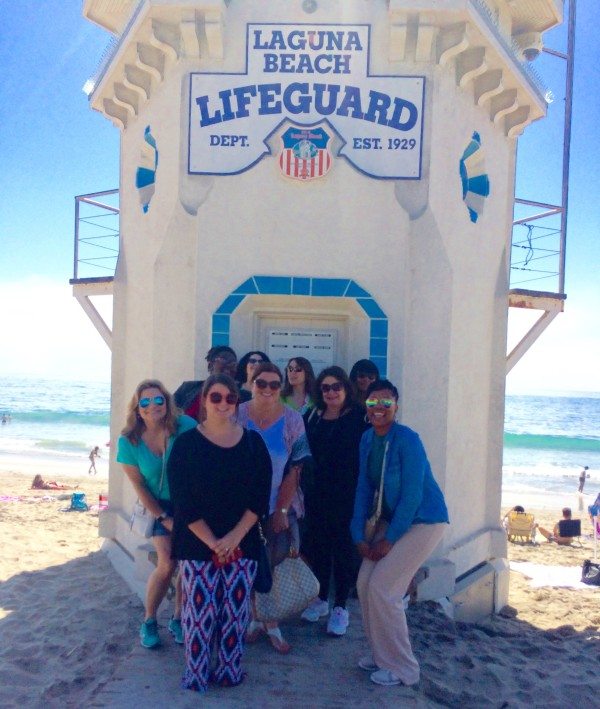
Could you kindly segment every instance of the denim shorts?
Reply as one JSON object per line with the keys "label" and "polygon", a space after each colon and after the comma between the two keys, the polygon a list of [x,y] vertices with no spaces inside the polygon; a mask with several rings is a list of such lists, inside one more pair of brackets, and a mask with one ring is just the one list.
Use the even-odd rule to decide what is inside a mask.
{"label": "denim shorts", "polygon": [[[156,518],[153,527],[151,536],[168,536],[171,534],[169,530],[164,527],[162,523]],[[165,513],[172,517],[173,513],[173,506],[171,502],[166,500],[159,500],[159,503]]]}

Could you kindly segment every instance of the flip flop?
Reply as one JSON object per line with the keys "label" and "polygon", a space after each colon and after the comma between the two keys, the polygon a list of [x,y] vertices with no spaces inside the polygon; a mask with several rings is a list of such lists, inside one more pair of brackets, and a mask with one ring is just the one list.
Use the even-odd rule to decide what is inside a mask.
{"label": "flip flop", "polygon": [[266,629],[267,634],[270,641],[273,647],[278,653],[283,654],[288,654],[291,650],[291,646],[283,638],[280,629],[277,627],[274,628]]}

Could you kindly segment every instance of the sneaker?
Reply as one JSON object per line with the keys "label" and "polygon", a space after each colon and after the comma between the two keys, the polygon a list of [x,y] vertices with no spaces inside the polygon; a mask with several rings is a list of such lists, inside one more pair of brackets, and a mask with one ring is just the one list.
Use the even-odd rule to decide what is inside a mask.
{"label": "sneaker", "polygon": [[322,617],[329,615],[329,606],[328,602],[320,599],[321,598],[315,598],[310,604],[301,614],[302,619],[309,622],[317,622]]}
{"label": "sneaker", "polygon": [[175,643],[180,644],[184,644],[183,631],[180,619],[172,617],[169,621],[168,626],[168,630],[173,636]]}
{"label": "sneaker", "polygon": [[364,670],[372,673],[380,669],[373,659],[372,655],[367,655],[359,659],[358,663],[358,667]]}
{"label": "sneaker", "polygon": [[370,680],[376,684],[384,686],[391,686],[396,685],[403,684],[400,678],[388,670],[384,669],[379,669],[370,674]]}
{"label": "sneaker", "polygon": [[327,633],[331,635],[340,636],[346,635],[345,634],[349,624],[349,612],[345,609],[338,606],[333,609],[327,625]]}
{"label": "sneaker", "polygon": [[160,638],[158,632],[158,628],[156,620],[154,618],[150,618],[142,623],[140,630],[141,645],[146,648],[150,649],[160,645]]}

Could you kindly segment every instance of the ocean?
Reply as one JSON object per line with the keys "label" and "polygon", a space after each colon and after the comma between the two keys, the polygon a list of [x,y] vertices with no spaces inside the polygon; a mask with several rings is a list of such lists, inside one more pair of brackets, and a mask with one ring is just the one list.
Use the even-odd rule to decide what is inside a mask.
{"label": "ocean", "polygon": [[[586,503],[600,491],[600,393],[574,396],[507,396],[504,440],[503,497],[507,504],[516,504],[522,499],[565,499],[577,491],[579,473],[586,464],[589,468],[590,478],[585,482]],[[87,474],[90,450],[96,445],[100,446],[102,458],[97,463],[99,474],[106,474],[109,452],[110,385],[106,383],[0,378],[0,414],[10,414],[10,421],[0,426],[0,460],[39,461],[65,465],[65,474]]]}

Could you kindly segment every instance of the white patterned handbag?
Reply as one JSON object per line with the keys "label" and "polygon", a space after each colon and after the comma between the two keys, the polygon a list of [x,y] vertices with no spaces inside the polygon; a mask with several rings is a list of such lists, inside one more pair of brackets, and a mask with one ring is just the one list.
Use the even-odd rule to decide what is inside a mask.
{"label": "white patterned handbag", "polygon": [[257,619],[264,621],[279,621],[299,613],[304,610],[319,593],[319,582],[306,563],[299,556],[286,558],[272,570],[273,582],[271,591],[266,594],[256,594],[255,600]]}

